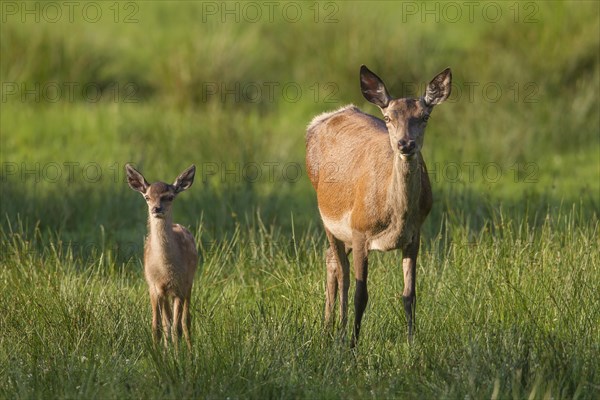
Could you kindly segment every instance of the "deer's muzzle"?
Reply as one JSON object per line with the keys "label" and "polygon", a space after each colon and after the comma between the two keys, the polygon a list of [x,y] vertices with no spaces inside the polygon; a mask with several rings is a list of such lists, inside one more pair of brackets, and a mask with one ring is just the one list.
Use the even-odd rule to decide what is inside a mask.
{"label": "deer's muzzle", "polygon": [[409,139],[400,139],[398,142],[398,148],[402,156],[410,156],[414,153],[416,148],[416,144],[415,140]]}

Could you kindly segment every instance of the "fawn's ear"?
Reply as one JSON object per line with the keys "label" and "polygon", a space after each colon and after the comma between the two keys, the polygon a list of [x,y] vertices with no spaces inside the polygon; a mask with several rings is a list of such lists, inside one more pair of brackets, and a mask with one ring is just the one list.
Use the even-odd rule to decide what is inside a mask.
{"label": "fawn's ear", "polygon": [[175,188],[176,193],[182,192],[187,189],[192,185],[195,175],[195,169],[196,169],[195,165],[192,165],[189,167],[178,176],[173,185]]}
{"label": "fawn's ear", "polygon": [[452,74],[450,68],[446,68],[445,70],[440,73],[429,83],[423,96],[424,101],[428,106],[432,106],[441,103],[446,100],[449,96],[451,91],[451,86]]}
{"label": "fawn's ear", "polygon": [[367,100],[383,109],[387,107],[392,98],[390,96],[383,82],[376,74],[371,71],[363,64],[360,69],[360,82],[362,94]]}
{"label": "fawn's ear", "polygon": [[145,179],[141,173],[139,172],[129,164],[126,164],[125,168],[127,175],[128,185],[134,190],[144,194],[150,185]]}

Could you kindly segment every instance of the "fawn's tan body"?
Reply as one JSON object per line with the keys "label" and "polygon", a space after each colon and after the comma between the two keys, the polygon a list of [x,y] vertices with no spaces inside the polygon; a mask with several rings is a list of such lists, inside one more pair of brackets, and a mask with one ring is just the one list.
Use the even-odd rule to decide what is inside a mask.
{"label": "fawn's tan body", "polygon": [[[144,195],[149,207],[148,228],[149,232],[145,242],[144,253],[144,274],[149,288],[152,310],[152,329],[155,342],[159,340],[162,333],[165,346],[168,342],[168,338],[171,334],[177,348],[177,337],[183,333],[189,349],[191,346],[189,327],[191,322],[190,311],[191,292],[198,261],[198,255],[193,235],[184,227],[178,224],[173,224],[171,204],[177,194],[192,185],[195,170],[194,166],[183,172],[172,185],[161,182],[149,184],[140,173],[128,165],[127,170],[129,186]],[[162,322],[162,332],[160,328]]]}
{"label": "fawn's tan body", "polygon": [[434,105],[443,102],[449,95],[451,75],[449,69],[438,75],[429,85],[425,97],[418,99],[391,99],[381,79],[363,66],[361,70],[361,90],[367,99],[380,107],[386,121],[364,113],[352,105],[315,117],[308,127],[306,142],[306,161],[309,178],[316,191],[319,209],[329,243],[326,255],[327,275],[325,321],[330,324],[339,287],[340,317],[342,327],[346,326],[349,282],[349,254],[352,250],[356,285],[355,300],[355,320],[352,345],[358,340],[362,318],[368,300],[367,283],[369,251],[402,249],[405,288],[403,294],[409,340],[412,336],[416,295],[415,290],[416,262],[420,241],[420,227],[432,208],[432,193],[425,163],[421,154],[425,126]]}

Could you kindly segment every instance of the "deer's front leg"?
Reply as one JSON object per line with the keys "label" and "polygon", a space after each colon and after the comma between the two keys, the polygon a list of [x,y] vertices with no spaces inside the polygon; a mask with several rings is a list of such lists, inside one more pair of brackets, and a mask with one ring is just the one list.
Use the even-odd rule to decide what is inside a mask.
{"label": "deer's front leg", "polygon": [[404,308],[406,316],[408,328],[408,342],[412,344],[414,326],[416,325],[416,320],[415,316],[416,310],[416,262],[419,250],[420,240],[420,235],[417,233],[412,243],[403,250],[403,263],[404,285],[403,298]]}
{"label": "deer's front leg", "polygon": [[354,254],[353,259],[356,285],[354,301],[355,311],[355,321],[352,341],[350,346],[355,347],[359,337],[362,319],[368,300],[367,282],[368,270],[368,251],[366,245],[366,239],[363,233],[354,233],[352,246]]}

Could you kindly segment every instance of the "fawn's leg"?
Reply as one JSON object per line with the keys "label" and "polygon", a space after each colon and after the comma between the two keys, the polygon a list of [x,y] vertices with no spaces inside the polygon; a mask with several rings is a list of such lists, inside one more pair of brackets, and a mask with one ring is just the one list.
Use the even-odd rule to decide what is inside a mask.
{"label": "fawn's leg", "polygon": [[168,297],[163,295],[159,297],[159,305],[162,319],[163,337],[163,342],[166,349],[168,346],[168,342],[170,334],[170,327],[172,318],[170,306]]}
{"label": "fawn's leg", "polygon": [[189,330],[191,323],[191,317],[189,309],[191,292],[183,301],[182,323],[183,333],[185,339],[187,343],[188,348],[191,352],[191,338]]}
{"label": "fawn's leg", "polygon": [[159,301],[157,293],[151,287],[149,291],[150,295],[152,314],[152,329],[153,343],[156,345],[159,341],[161,336],[161,332],[159,328],[159,322],[160,314],[159,305]]}
{"label": "fawn's leg", "polygon": [[178,349],[178,342],[181,335],[181,329],[182,299],[179,297],[174,297],[173,302],[173,318],[171,328],[172,342],[173,340],[176,352]]}

